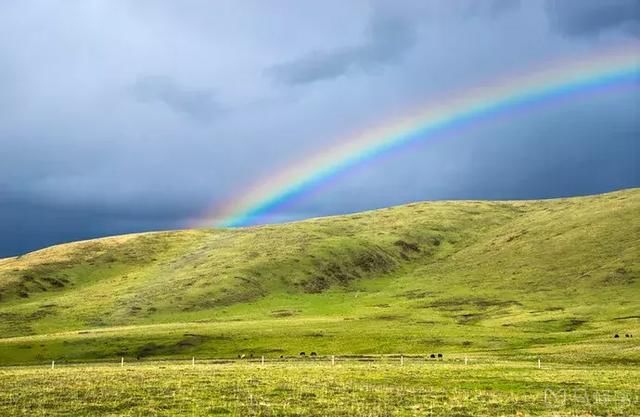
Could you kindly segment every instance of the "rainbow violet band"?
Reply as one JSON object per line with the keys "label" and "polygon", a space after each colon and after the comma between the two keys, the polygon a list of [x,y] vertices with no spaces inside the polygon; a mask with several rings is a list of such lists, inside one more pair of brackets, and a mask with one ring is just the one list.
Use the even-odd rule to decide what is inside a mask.
{"label": "rainbow violet band", "polygon": [[613,50],[601,51],[588,56],[547,66],[543,69],[478,87],[423,107],[399,119],[389,121],[348,138],[340,140],[337,145],[312,156],[305,158],[256,184],[240,195],[215,208],[204,216],[207,225],[214,224],[219,227],[238,227],[254,224],[265,217],[315,189],[348,169],[410,144],[427,140],[439,133],[454,131],[489,118],[505,116],[533,105],[622,85],[637,85],[640,80],[640,43],[635,42]]}

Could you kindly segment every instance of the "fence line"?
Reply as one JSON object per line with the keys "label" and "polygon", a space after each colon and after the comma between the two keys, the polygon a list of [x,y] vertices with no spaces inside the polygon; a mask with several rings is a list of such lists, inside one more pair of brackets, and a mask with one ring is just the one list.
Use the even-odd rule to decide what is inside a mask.
{"label": "fence line", "polygon": [[[507,363],[517,364],[530,363],[532,368],[542,369],[540,358],[519,358],[480,356],[474,356],[454,354],[449,357],[444,355],[438,357],[431,354],[421,355],[389,354],[350,355],[317,355],[313,356],[301,355],[281,355],[277,357],[269,357],[265,355],[255,356],[238,355],[237,357],[199,357],[193,356],[185,358],[159,358],[149,357],[140,359],[132,357],[126,362],[127,365],[140,365],[157,363],[170,365],[190,365],[195,368],[199,365],[230,364],[258,364],[262,365],[275,364],[316,363],[320,364],[326,363],[332,366],[343,364],[362,364],[366,363],[377,364],[386,364],[400,366],[416,364],[458,364],[468,366]],[[72,360],[66,361],[59,358],[48,363],[52,370],[63,366],[104,365],[125,366],[125,357],[120,357],[119,361],[115,358],[111,360],[107,359],[100,359],[81,362]],[[31,363],[21,365],[17,364],[4,367],[27,366],[43,366],[36,364]],[[545,370],[550,366],[544,365]]]}

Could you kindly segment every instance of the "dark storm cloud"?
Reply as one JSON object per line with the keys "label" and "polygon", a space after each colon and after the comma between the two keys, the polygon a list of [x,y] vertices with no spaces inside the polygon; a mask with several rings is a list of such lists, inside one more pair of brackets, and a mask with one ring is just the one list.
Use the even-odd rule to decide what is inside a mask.
{"label": "dark storm cloud", "polygon": [[180,222],[176,220],[176,214],[168,218],[161,218],[154,216],[150,216],[148,212],[141,215],[130,214],[124,215],[102,210],[95,210],[85,207],[60,207],[40,204],[28,201],[22,201],[4,200],[0,206],[0,236],[5,237],[0,240],[0,256],[16,255],[24,253],[34,249],[54,244],[99,237],[129,233],[133,231],[149,231],[180,227]]}
{"label": "dark storm cloud", "polygon": [[[351,137],[354,132],[369,131],[457,92],[545,65],[562,57],[594,52],[630,38],[629,21],[637,21],[635,11],[625,18],[617,1],[603,11],[592,2],[566,1],[555,30],[568,25],[571,33],[607,32],[607,36],[560,36],[551,27],[545,1],[327,0],[319,3],[287,0],[230,2],[120,1],[0,0],[0,257],[64,241],[128,232],[188,226],[228,200],[242,196],[247,187]],[[578,113],[561,106],[530,120],[508,120],[502,129],[457,132],[456,139],[398,152],[352,170],[313,193],[311,198],[274,213],[274,221],[339,213],[432,198],[505,198],[568,195],[640,184],[638,173],[638,87],[619,91],[606,102],[583,96],[584,106]]]}
{"label": "dark storm cloud", "polygon": [[183,87],[170,77],[164,76],[144,76],[138,78],[132,86],[132,92],[140,101],[156,101],[164,104],[177,112],[186,114],[198,120],[209,120],[222,110],[221,106],[216,102],[214,94],[211,90],[203,89],[192,89]]}
{"label": "dark storm cloud", "polygon": [[640,37],[640,1],[636,0],[547,0],[546,9],[554,29],[569,36],[590,36],[609,29],[623,29]]}
{"label": "dark storm cloud", "polygon": [[304,84],[338,77],[351,72],[373,71],[383,66],[400,64],[402,56],[412,47],[416,40],[416,32],[415,22],[408,18],[398,15],[386,15],[376,11],[368,27],[368,38],[364,44],[331,51],[315,51],[297,60],[276,65],[267,71],[276,81],[288,84]]}
{"label": "dark storm cloud", "polygon": [[[305,84],[337,78],[344,75],[356,73],[372,73],[383,67],[401,65],[403,57],[408,54],[417,41],[419,26],[430,18],[437,18],[442,11],[419,2],[407,1],[400,1],[395,8],[384,2],[378,1],[373,3],[373,13],[367,28],[365,42],[359,45],[339,48],[334,50],[315,50],[297,59],[275,65],[265,72],[278,82],[293,85]],[[489,0],[480,2],[476,0],[462,0],[451,4],[451,14],[463,17],[495,17],[518,8],[521,0]]]}

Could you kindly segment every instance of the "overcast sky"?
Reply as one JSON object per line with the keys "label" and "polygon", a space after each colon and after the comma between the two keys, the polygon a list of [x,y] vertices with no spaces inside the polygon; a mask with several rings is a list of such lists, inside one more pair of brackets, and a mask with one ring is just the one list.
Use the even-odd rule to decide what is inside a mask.
{"label": "overcast sky", "polygon": [[[0,4],[0,258],[56,243],[119,233],[183,227],[211,208],[238,195],[254,182],[357,131],[383,122],[416,105],[484,82],[525,72],[534,66],[640,39],[640,1],[636,0],[392,0],[306,1],[284,0],[172,1],[152,0],[3,0]],[[350,172],[305,199],[276,213],[275,220],[281,221],[382,207],[417,200],[446,199],[517,199],[579,195],[640,186],[640,86],[631,87],[567,101],[456,133],[456,138],[428,141]]]}

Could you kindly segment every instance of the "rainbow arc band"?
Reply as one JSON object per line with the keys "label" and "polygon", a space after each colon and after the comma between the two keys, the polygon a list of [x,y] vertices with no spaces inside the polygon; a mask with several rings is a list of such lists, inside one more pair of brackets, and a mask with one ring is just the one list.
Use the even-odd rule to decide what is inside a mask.
{"label": "rainbow arc band", "polygon": [[533,106],[556,100],[621,86],[636,88],[640,85],[640,43],[635,42],[613,50],[599,51],[588,56],[554,64],[537,71],[513,77],[465,91],[461,94],[452,96],[431,105],[427,105],[399,119],[389,121],[378,126],[339,141],[337,145],[317,154],[307,157],[258,183],[243,193],[216,207],[204,216],[203,226],[236,227],[251,225],[282,208],[353,167],[373,161],[378,157],[410,144],[425,141],[440,133],[455,131],[494,117],[505,117]]}

